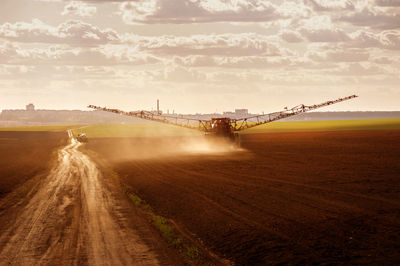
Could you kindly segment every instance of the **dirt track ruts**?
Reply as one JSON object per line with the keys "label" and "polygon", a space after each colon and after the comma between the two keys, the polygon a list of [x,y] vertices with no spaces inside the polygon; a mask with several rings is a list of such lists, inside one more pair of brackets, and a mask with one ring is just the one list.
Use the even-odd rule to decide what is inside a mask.
{"label": "dirt track ruts", "polygon": [[[134,229],[127,225],[126,218],[120,211],[114,201],[112,194],[101,181],[101,173],[93,162],[84,154],[78,150],[80,143],[75,140],[69,131],[70,143],[59,151],[58,163],[51,172],[40,184],[25,206],[18,208],[17,218],[7,229],[2,231],[0,237],[0,265],[12,264],[19,265],[48,264],[55,265],[125,265],[129,264],[142,265],[154,265],[159,263],[155,253],[140,237],[138,232]],[[0,203],[1,209],[9,197],[4,197]],[[17,205],[23,205],[24,198]]]}

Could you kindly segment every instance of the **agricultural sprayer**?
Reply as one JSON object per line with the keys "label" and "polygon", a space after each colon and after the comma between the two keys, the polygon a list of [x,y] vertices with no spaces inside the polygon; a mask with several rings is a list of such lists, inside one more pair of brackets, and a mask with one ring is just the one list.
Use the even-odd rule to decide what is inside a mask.
{"label": "agricultural sprayer", "polygon": [[177,114],[163,114],[157,107],[157,111],[146,111],[144,110],[128,112],[117,109],[113,109],[91,105],[87,108],[109,112],[117,114],[130,116],[143,119],[169,124],[201,131],[208,135],[228,138],[234,141],[238,141],[238,132],[243,130],[289,117],[310,111],[327,106],[348,100],[359,97],[355,95],[351,95],[346,97],[324,102],[319,104],[309,105],[298,105],[290,109],[286,108],[282,111],[265,114],[256,115],[240,118],[219,117],[208,119],[199,119]]}

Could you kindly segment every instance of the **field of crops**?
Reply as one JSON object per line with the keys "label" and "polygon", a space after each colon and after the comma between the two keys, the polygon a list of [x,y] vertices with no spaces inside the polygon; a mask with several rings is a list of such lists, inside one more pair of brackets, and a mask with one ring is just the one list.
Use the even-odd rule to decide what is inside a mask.
{"label": "field of crops", "polygon": [[29,126],[9,127],[0,127],[0,131],[15,131],[32,132],[36,132],[34,131],[41,132],[58,132],[65,131],[69,129],[81,127],[80,125],[47,125],[45,126]]}
{"label": "field of crops", "polygon": [[21,131],[15,132],[0,131],[0,198],[4,195],[12,191],[16,187],[37,175],[41,174],[49,170],[51,166],[51,160],[56,158],[57,149],[67,143],[67,134],[64,132],[25,132]]}
{"label": "field of crops", "polygon": [[[242,131],[242,134],[272,133],[277,132],[312,132],[358,130],[389,130],[400,129],[400,118],[398,119],[376,119],[354,120],[341,120],[319,121],[307,121],[285,122],[275,122],[262,125]],[[132,137],[149,137],[172,136],[199,136],[199,131],[182,128],[176,126],[157,123],[147,123],[145,124],[122,124],[100,125],[92,125],[78,128],[73,130],[74,134],[85,133],[87,134],[88,138],[98,138],[119,137],[123,138]]]}
{"label": "field of crops", "polygon": [[372,119],[350,120],[337,120],[315,121],[302,121],[280,122],[275,122],[262,125],[243,131],[244,134],[266,133],[279,132],[320,132],[324,131],[363,130],[389,130],[400,129],[400,118],[396,118],[394,119]]}
{"label": "field of crops", "polygon": [[[156,123],[146,123],[142,124],[117,124],[95,125],[59,125],[37,126],[5,127],[0,127],[0,131],[43,131],[57,132],[73,129],[74,136],[80,133],[86,133],[89,138],[96,138],[119,137],[123,138],[130,137],[149,137],[172,136],[199,136],[199,132],[195,130],[187,129],[171,125]],[[394,119],[374,119],[352,120],[338,120],[316,121],[302,121],[280,122],[275,122],[262,125],[242,131],[241,134],[275,133],[273,132],[312,132],[335,131],[372,130],[393,130],[400,129],[400,118]]]}
{"label": "field of crops", "polygon": [[175,126],[157,123],[147,123],[145,124],[121,124],[99,125],[92,125],[80,128],[73,130],[74,135],[81,133],[86,133],[88,138],[96,138],[119,137],[123,138],[126,137],[149,137],[172,136],[197,136],[201,134],[201,133],[195,130],[188,129]]}

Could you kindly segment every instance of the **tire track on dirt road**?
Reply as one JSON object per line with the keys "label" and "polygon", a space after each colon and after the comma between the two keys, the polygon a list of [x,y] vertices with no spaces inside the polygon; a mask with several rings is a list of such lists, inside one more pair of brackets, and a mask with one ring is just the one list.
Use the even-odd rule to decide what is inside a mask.
{"label": "tire track on dirt road", "polygon": [[68,265],[156,265],[160,264],[155,254],[140,237],[138,232],[127,225],[126,218],[118,209],[111,193],[102,183],[101,174],[96,165],[84,154],[77,149],[82,144],[74,139],[71,131],[67,131],[71,142],[59,151],[57,164],[46,178],[33,196],[20,212],[15,222],[8,228],[2,231],[0,237],[0,265],[31,265],[35,264]]}

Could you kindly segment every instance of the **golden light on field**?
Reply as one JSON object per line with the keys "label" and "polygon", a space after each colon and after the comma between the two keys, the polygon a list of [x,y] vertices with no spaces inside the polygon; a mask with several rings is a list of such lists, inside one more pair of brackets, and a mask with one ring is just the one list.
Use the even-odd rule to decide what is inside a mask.
{"label": "golden light on field", "polygon": [[41,0],[0,0],[0,265],[306,265],[311,264],[400,265],[400,220],[399,211],[400,165],[400,0]]}

